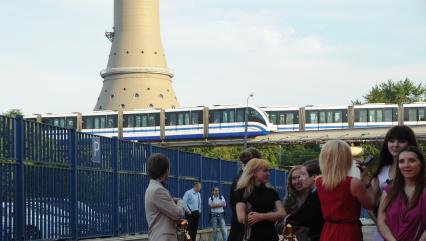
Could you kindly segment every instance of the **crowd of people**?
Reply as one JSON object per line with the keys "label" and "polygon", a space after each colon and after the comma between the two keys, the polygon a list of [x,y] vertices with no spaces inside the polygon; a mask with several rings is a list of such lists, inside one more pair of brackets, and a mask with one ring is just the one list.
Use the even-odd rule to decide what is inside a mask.
{"label": "crowd of people", "polygon": [[[208,201],[209,220],[212,224],[214,241],[219,239],[218,231],[220,227],[223,241],[278,241],[290,225],[297,241],[359,241],[363,240],[360,218],[361,208],[367,209],[377,228],[374,241],[426,241],[426,175],[425,159],[418,147],[414,132],[408,126],[396,126],[387,131],[375,168],[370,170],[362,160],[354,160],[351,148],[346,142],[339,140],[330,140],[322,146],[318,160],[311,160],[292,168],[288,174],[286,197],[281,201],[277,192],[269,183],[271,164],[262,158],[260,152],[254,148],[249,148],[243,151],[240,156],[242,167],[231,186],[229,205],[231,209],[231,225],[228,237],[224,216],[227,202],[218,187],[214,187]],[[145,194],[145,208],[149,229],[149,241],[176,241],[176,223],[184,218],[188,220],[188,231],[191,241],[196,241],[199,218],[202,209],[201,182],[195,182],[193,188],[185,192],[182,199],[171,197],[165,184],[170,171],[169,159],[161,154],[153,154],[148,161],[148,173],[151,179]],[[360,171],[360,177],[354,177],[349,174],[354,162]]]}

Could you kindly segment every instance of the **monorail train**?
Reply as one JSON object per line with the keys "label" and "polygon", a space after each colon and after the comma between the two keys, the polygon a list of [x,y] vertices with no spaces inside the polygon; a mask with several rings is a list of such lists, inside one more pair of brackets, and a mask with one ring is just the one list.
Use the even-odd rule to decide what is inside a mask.
{"label": "monorail train", "polygon": [[320,130],[331,129],[361,128],[389,127],[394,125],[403,124],[412,126],[419,125],[426,125],[426,102],[420,102],[416,103],[400,105],[392,104],[368,104],[349,106],[337,106],[333,105],[325,106],[310,106],[298,108],[282,107],[261,107],[261,109],[267,113],[269,117],[269,121],[276,126],[278,131]]}
{"label": "monorail train", "polygon": [[[245,129],[245,106],[239,105],[218,105],[210,107],[194,107],[170,109],[157,109],[126,111],[101,111],[86,113],[31,115],[25,116],[26,119],[37,121],[56,126],[68,128],[74,128],[83,132],[110,137],[117,136],[125,140],[146,141],[170,141],[174,140],[243,137]],[[388,127],[400,124],[413,126],[418,125],[426,125],[426,102],[399,105],[393,104],[369,104],[349,106],[338,106],[334,105],[322,106],[308,106],[299,108],[281,107],[261,107],[249,106],[247,136],[253,136],[266,135],[272,132],[358,128],[365,128]]]}
{"label": "monorail train", "polygon": [[[245,113],[246,107],[239,105],[219,105],[210,107],[195,107],[168,109],[153,109],[129,111],[98,111],[87,113],[52,114],[36,115],[28,115],[23,118],[65,128],[74,128],[83,132],[93,134],[109,137],[117,136],[125,140],[144,141],[163,141],[193,139],[222,138],[243,137],[245,132]],[[266,113],[257,107],[250,105],[248,107],[247,136],[253,136],[266,135],[276,131],[276,127],[270,123]]]}

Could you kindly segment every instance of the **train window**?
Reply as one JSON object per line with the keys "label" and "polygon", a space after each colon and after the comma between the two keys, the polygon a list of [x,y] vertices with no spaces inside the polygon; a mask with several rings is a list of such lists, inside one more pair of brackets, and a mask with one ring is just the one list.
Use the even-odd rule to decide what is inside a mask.
{"label": "train window", "polygon": [[178,113],[178,119],[177,117],[178,123],[178,125],[183,125],[184,123],[184,117],[183,113]]}
{"label": "train window", "polygon": [[319,123],[324,123],[328,122],[326,120],[326,112],[324,111],[320,111],[319,114]]}
{"label": "train window", "polygon": [[135,127],[134,118],[134,116],[132,115],[128,115],[127,118],[127,122],[126,124],[128,124],[125,126],[130,128]]}
{"label": "train window", "polygon": [[185,112],[184,115],[184,123],[185,125],[189,125],[190,123],[190,113],[189,112]]}
{"label": "train window", "polygon": [[426,109],[424,108],[419,108],[418,111],[418,116],[417,120],[420,121],[425,121],[426,119]]}
{"label": "train window", "polygon": [[392,109],[385,109],[384,112],[384,121],[387,122],[392,122],[394,119],[394,115],[392,114],[394,114]]}
{"label": "train window", "polygon": [[234,123],[235,121],[235,110],[230,110],[229,113],[229,121],[230,123]]}
{"label": "train window", "polygon": [[223,112],[222,110],[222,122],[225,123],[229,123],[228,113],[229,114],[225,109]]}
{"label": "train window", "polygon": [[356,114],[355,118],[357,122],[367,122],[367,110],[365,109],[360,109],[355,111],[355,116]]}
{"label": "train window", "polygon": [[212,119],[211,119],[210,123],[220,123],[221,121],[221,111],[220,111],[216,110],[218,111],[213,111],[211,115]]}
{"label": "train window", "polygon": [[201,120],[201,116],[202,112],[200,111],[192,111],[191,114],[191,124],[193,125],[203,123],[199,120]]}
{"label": "train window", "polygon": [[417,121],[417,110],[418,109],[412,108],[408,110],[408,120],[411,121]]}
{"label": "train window", "polygon": [[342,123],[342,111],[337,111],[335,112],[334,113],[334,123]]}
{"label": "train window", "polygon": [[375,110],[371,110],[371,108],[368,112],[368,122],[376,122],[376,119]]}
{"label": "train window", "polygon": [[159,126],[159,114],[157,113],[152,113],[148,115],[148,125],[151,126]]}
{"label": "train window", "polygon": [[222,123],[231,123],[235,122],[235,111],[233,110],[222,110]]}
{"label": "train window", "polygon": [[236,122],[244,122],[245,120],[245,109],[237,109],[236,114]]}
{"label": "train window", "polygon": [[166,125],[168,126],[172,126],[177,125],[176,117],[176,113],[172,113],[174,112],[170,113],[166,113]]}
{"label": "train window", "polygon": [[275,112],[269,112],[269,118],[271,123],[276,124],[277,124],[277,113]]}
{"label": "train window", "polygon": [[309,111],[307,123],[311,123],[315,124],[318,123],[318,116],[317,112],[315,112]]}
{"label": "train window", "polygon": [[286,124],[286,116],[284,112],[280,112],[279,115],[279,120],[278,124]]}
{"label": "train window", "polygon": [[117,126],[116,124],[117,120],[116,116],[107,116],[107,120],[106,127],[109,128],[113,128]]}
{"label": "train window", "polygon": [[54,118],[53,121],[53,125],[59,127],[63,127],[61,128],[65,127],[65,118]]}
{"label": "train window", "polygon": [[141,115],[136,115],[135,118],[135,126],[137,127],[141,127],[142,125],[142,119]]}
{"label": "train window", "polygon": [[95,117],[91,117],[93,118],[93,127],[94,129],[98,129],[99,127],[99,119]]}
{"label": "train window", "polygon": [[341,111],[341,118],[343,123],[348,122],[348,113],[347,109],[345,109]]}
{"label": "train window", "polygon": [[67,118],[67,128],[73,129],[74,127],[75,129],[74,123],[75,123],[73,118]]}
{"label": "train window", "polygon": [[147,127],[148,125],[148,118],[147,114],[143,114],[142,117],[142,123],[141,127]]}
{"label": "train window", "polygon": [[376,118],[377,122],[382,122],[383,120],[383,111],[382,109],[378,109],[377,111],[376,109]]}
{"label": "train window", "polygon": [[106,116],[101,116],[100,119],[100,128],[106,128]]}
{"label": "train window", "polygon": [[261,123],[265,125],[266,125],[266,122],[265,121],[259,112],[258,112],[252,108],[249,108],[249,112],[248,121],[257,122]]}
{"label": "train window", "polygon": [[64,129],[65,125],[65,118],[60,118],[59,121],[59,127],[63,127]]}
{"label": "train window", "polygon": [[83,129],[93,129],[93,118],[91,117],[83,117]]}
{"label": "train window", "polygon": [[294,114],[293,112],[289,112],[288,114],[287,112],[286,119],[286,124],[294,124]]}
{"label": "train window", "polygon": [[333,123],[335,122],[333,118],[334,116],[334,111],[327,111],[327,123]]}
{"label": "train window", "polygon": [[156,119],[154,115],[148,115],[148,126],[151,126],[149,127],[154,126],[155,126]]}

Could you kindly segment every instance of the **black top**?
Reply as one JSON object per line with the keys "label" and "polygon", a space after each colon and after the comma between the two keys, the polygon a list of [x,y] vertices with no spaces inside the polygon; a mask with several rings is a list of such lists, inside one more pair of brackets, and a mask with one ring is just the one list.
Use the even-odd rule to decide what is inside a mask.
{"label": "black top", "polygon": [[[236,203],[242,202],[244,203],[249,202],[252,206],[252,211],[262,213],[272,212],[276,209],[275,202],[280,200],[277,192],[272,188],[267,187],[264,185],[255,188],[254,192],[246,200],[243,196],[245,189],[240,189],[236,191]],[[273,222],[267,221],[262,221],[255,224],[251,227],[251,234],[250,241],[278,241],[278,235]]]}
{"label": "black top", "polygon": [[244,225],[238,222],[237,216],[236,213],[236,193],[235,188],[236,190],[237,183],[242,173],[242,170],[240,170],[239,174],[234,180],[231,186],[230,191],[230,203],[232,212],[231,215],[231,225],[229,235],[227,241],[240,241],[243,239],[243,235]]}
{"label": "black top", "polygon": [[324,221],[322,213],[321,206],[317,190],[311,192],[304,203],[302,205],[297,211],[292,214],[287,218],[287,222],[294,226],[304,226],[309,228],[309,230],[311,241],[319,241],[322,228],[324,224]]}

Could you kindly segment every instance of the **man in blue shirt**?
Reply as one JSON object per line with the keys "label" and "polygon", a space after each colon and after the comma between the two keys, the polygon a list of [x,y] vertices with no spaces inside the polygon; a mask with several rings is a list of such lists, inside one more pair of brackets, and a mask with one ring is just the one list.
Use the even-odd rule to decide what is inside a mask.
{"label": "man in blue shirt", "polygon": [[189,234],[191,237],[192,241],[196,241],[196,237],[198,226],[199,218],[202,208],[202,204],[200,192],[201,190],[201,183],[199,182],[195,182],[193,188],[185,192],[184,197],[183,195],[183,200],[186,204],[185,206],[186,216],[188,220],[188,230]]}

